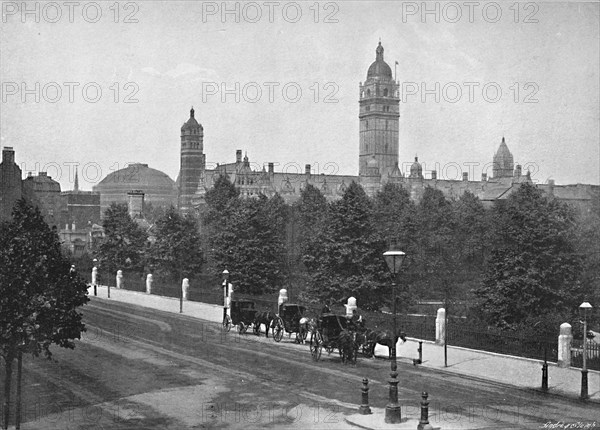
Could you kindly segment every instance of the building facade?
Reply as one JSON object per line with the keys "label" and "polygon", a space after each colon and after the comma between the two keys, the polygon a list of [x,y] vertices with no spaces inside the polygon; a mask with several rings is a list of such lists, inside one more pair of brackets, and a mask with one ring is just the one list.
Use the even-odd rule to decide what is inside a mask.
{"label": "building facade", "polygon": [[[299,199],[301,191],[309,184],[318,188],[328,200],[340,199],[349,184],[354,181],[360,184],[369,196],[374,196],[388,182],[398,184],[407,190],[413,200],[418,201],[428,186],[439,190],[449,199],[456,199],[467,191],[478,197],[485,206],[490,206],[494,201],[506,198],[524,182],[533,183],[529,172],[523,172],[520,165],[515,165],[513,156],[503,136],[492,160],[492,178],[485,172],[477,179],[464,172],[459,180],[438,179],[438,171],[425,172],[417,156],[413,161],[408,172],[403,173],[399,167],[399,86],[392,73],[391,67],[384,61],[384,49],[380,41],[375,52],[375,61],[368,67],[366,81],[359,83],[359,175],[315,175],[307,164],[303,173],[274,172],[273,162],[259,170],[252,170],[247,154],[242,159],[242,150],[236,150],[235,162],[224,164],[210,170],[205,169],[203,146],[203,128],[195,121],[193,108],[189,119],[182,128],[181,167],[179,183],[179,208],[187,212],[191,207],[199,208],[203,204],[206,191],[211,188],[218,175],[226,175],[240,191],[242,197],[251,198],[262,194],[269,196],[279,193],[287,203],[291,203]],[[549,184],[536,185],[543,191],[582,210],[589,210],[600,195],[600,186],[584,184],[560,186],[549,180]]]}

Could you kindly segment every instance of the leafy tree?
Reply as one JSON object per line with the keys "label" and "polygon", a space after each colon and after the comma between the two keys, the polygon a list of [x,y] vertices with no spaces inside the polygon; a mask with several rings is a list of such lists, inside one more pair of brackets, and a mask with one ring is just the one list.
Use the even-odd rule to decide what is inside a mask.
{"label": "leafy tree", "polygon": [[398,245],[401,249],[409,255],[414,255],[416,251],[415,245],[415,240],[418,226],[416,222],[415,205],[410,199],[410,195],[406,189],[396,184],[390,183],[386,183],[381,190],[375,195],[373,203],[373,219],[374,225],[380,235],[391,243]]}
{"label": "leafy tree", "polygon": [[[20,373],[22,353],[29,353],[38,357],[42,352],[47,358],[51,358],[50,346],[54,344],[66,348],[74,348],[74,339],[80,339],[80,333],[86,329],[81,321],[82,316],[76,309],[88,301],[86,283],[74,272],[68,259],[62,254],[60,242],[55,229],[50,229],[38,208],[33,208],[21,199],[14,207],[12,220],[0,225],[0,354],[4,360],[5,369],[4,406],[3,428],[8,428],[12,367],[15,359],[19,361],[18,372]],[[21,375],[17,376],[18,385]],[[16,392],[20,394],[20,386]]]}
{"label": "leafy tree", "polygon": [[483,316],[489,324],[505,328],[515,328],[531,319],[538,319],[542,316],[555,313],[576,311],[586,292],[582,287],[578,279],[581,268],[581,260],[574,247],[574,212],[563,203],[546,197],[532,185],[525,183],[505,201],[496,202],[493,209],[492,242],[491,256],[487,262],[482,283],[474,292],[479,301]]}
{"label": "leafy tree", "polygon": [[157,219],[155,227],[155,240],[150,249],[150,262],[159,273],[167,274],[172,280],[179,281],[184,278],[193,278],[202,271],[203,255],[202,243],[196,219],[191,215],[181,215],[172,205],[161,218]]}
{"label": "leafy tree", "polygon": [[226,268],[232,275],[232,281],[237,291],[252,294],[271,293],[282,287],[286,280],[286,270],[284,239],[285,231],[285,215],[286,209],[282,199],[277,195],[269,199],[262,195],[255,199],[230,199],[223,211],[227,215],[222,218],[217,228],[213,227],[210,240],[212,257],[215,271],[218,272]]}
{"label": "leafy tree", "polygon": [[104,234],[105,236],[103,241],[99,246],[98,259],[105,272],[113,274],[118,270],[123,269],[130,269],[139,271],[143,271],[147,237],[146,232],[129,216],[127,205],[112,203],[105,213],[103,222]]}
{"label": "leafy tree", "polygon": [[331,204],[327,214],[323,231],[318,237],[313,237],[303,256],[303,261],[310,274],[309,291],[314,298],[324,301],[344,302],[349,296],[355,296],[364,307],[378,307],[385,301],[383,287],[389,284],[389,274],[382,255],[386,248],[385,243],[377,233],[373,226],[372,205],[361,186],[352,182],[340,200]]}

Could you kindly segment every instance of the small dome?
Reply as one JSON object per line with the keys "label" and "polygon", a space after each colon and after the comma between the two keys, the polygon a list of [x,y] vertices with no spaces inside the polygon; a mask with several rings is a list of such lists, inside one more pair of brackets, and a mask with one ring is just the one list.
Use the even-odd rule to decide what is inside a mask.
{"label": "small dome", "polygon": [[422,167],[418,161],[418,157],[415,157],[415,160],[410,169],[410,178],[421,178],[423,177],[422,172]]}
{"label": "small dome", "polygon": [[187,122],[182,125],[181,130],[183,131],[189,129],[194,129],[198,128],[203,129],[202,125],[198,123],[194,116],[195,114],[193,107],[192,107],[190,111],[190,117]]}
{"label": "small dome", "polygon": [[376,51],[376,60],[369,67],[367,75],[367,79],[372,78],[383,78],[386,80],[392,80],[392,76],[393,77],[391,68],[384,60],[384,49],[381,44],[380,41]]}

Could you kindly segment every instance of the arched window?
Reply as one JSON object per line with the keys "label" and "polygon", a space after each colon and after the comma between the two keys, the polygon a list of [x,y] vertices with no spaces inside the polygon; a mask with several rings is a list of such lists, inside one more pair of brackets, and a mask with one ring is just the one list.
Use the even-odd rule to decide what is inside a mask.
{"label": "arched window", "polygon": [[388,96],[388,89],[386,89],[388,88],[384,89],[383,96],[386,97]]}
{"label": "arched window", "polygon": [[367,97],[370,97],[371,96],[371,92],[370,89],[367,89]]}

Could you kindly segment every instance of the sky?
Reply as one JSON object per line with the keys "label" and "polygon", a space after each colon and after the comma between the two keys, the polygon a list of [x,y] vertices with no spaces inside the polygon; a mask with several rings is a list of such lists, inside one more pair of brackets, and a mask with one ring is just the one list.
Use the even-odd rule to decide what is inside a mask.
{"label": "sky", "polygon": [[541,184],[553,178],[557,184],[600,183],[600,97],[599,2],[404,2],[400,1],[288,2],[98,1],[69,4],[38,2],[2,2],[2,23],[0,27],[0,137],[2,146],[12,146],[23,173],[46,171],[67,191],[73,188],[74,170],[78,167],[80,188],[88,190],[111,172],[134,162],[146,163],[176,179],[179,169],[180,126],[188,119],[191,105],[204,129],[204,151],[209,169],[217,163],[234,162],[237,148],[245,152],[256,169],[272,161],[277,171],[300,172],[310,163],[314,173],[357,175],[358,171],[358,109],[359,83],[364,81],[380,39],[385,51],[384,56],[400,84],[399,162],[404,172],[417,155],[426,173],[437,169],[439,178],[458,179],[465,170],[473,180],[490,171],[492,158],[504,136],[515,160]]}

